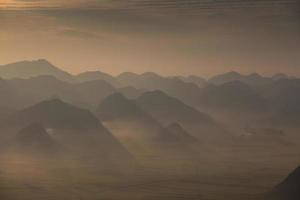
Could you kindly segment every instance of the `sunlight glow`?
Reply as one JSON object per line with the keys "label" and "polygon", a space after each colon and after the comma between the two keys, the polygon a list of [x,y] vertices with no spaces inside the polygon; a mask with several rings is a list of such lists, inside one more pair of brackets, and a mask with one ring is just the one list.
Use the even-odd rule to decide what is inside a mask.
{"label": "sunlight glow", "polygon": [[0,9],[19,9],[36,8],[45,8],[54,7],[58,6],[58,1],[41,1],[43,2],[37,1],[27,1],[9,0],[0,0]]}

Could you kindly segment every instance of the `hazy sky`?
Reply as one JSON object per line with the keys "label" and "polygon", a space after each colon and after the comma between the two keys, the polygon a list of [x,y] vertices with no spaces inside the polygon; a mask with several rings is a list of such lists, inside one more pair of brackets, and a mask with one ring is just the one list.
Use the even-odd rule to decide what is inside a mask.
{"label": "hazy sky", "polygon": [[265,74],[284,72],[294,75],[300,75],[300,0],[0,0],[0,64],[21,60],[31,60],[41,58],[45,58],[60,67],[73,73],[88,70],[100,70],[114,74],[126,71],[142,72],[147,71],[153,71],[165,74],[195,74],[206,76],[227,71],[236,70],[244,73],[257,72]]}

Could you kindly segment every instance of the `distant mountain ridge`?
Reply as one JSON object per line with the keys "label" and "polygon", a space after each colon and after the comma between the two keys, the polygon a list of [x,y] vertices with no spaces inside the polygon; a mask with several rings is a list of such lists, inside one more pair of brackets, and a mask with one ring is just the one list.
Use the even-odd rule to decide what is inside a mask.
{"label": "distant mountain ridge", "polygon": [[56,67],[46,60],[45,59],[41,59],[39,60],[27,61],[23,61],[9,64],[0,66],[0,77],[7,79],[16,78],[29,78],[42,75],[51,75],[58,78],[58,79],[66,81],[73,81],[74,79],[72,75]]}
{"label": "distant mountain ridge", "polygon": [[144,93],[148,91],[159,90],[172,97],[186,104],[201,110],[210,111],[213,109],[221,109],[241,112],[250,111],[271,111],[272,117],[271,122],[290,122],[290,124],[298,124],[300,113],[300,109],[298,103],[300,86],[299,79],[280,73],[276,74],[272,77],[266,77],[255,73],[248,75],[244,75],[237,72],[230,72],[218,75],[208,80],[202,78],[194,75],[190,76],[175,76],[177,77],[164,76],[151,72],[137,74],[130,72],[126,72],[117,76],[113,76],[99,71],[84,72],[76,76],[70,74],[54,66],[46,60],[41,59],[33,61],[24,61],[0,66],[0,92],[2,97],[0,100],[0,117],[51,98],[57,98],[74,105],[94,111],[100,102],[108,96],[117,92],[121,93],[130,99],[136,99]]}
{"label": "distant mountain ridge", "polygon": [[241,81],[248,84],[254,85],[261,84],[269,82],[273,80],[288,79],[293,79],[297,77],[289,76],[283,73],[277,73],[270,77],[262,76],[256,73],[253,73],[248,75],[244,75],[234,71],[228,72],[214,76],[209,79],[205,79],[201,77],[196,75],[180,76],[174,76],[164,77],[157,74],[153,72],[147,72],[140,74],[130,72],[126,72],[122,73],[117,76],[113,76],[107,73],[99,71],[90,71],[82,72],[76,75],[73,75],[55,66],[48,61],[44,59],[37,59],[39,60],[25,61],[27,60],[3,65],[0,65],[0,77],[7,79],[16,78],[28,78],[43,75],[50,75],[55,77],[61,80],[70,82],[77,81],[82,82],[86,81],[99,80],[103,80],[111,84],[116,87],[121,86],[126,86],[130,85],[133,86],[139,82],[138,79],[155,79],[159,80],[160,78],[171,79],[173,78],[181,80],[187,83],[192,83],[200,87],[204,87],[207,83],[220,84],[237,80]]}
{"label": "distant mountain ridge", "polygon": [[33,123],[38,123],[42,124],[45,128],[58,129],[71,129],[85,130],[94,129],[98,128],[102,126],[99,120],[91,113],[87,110],[79,108],[64,102],[59,99],[52,99],[44,101],[20,111],[17,112],[10,116],[5,119],[2,126],[6,127],[7,126],[20,127],[24,127],[29,125]]}
{"label": "distant mountain ridge", "polygon": [[79,81],[81,82],[92,81],[99,80],[103,80],[113,85],[114,86],[119,86],[119,84],[117,80],[112,75],[99,71],[86,71],[88,72],[84,72],[77,75],[76,76],[75,78]]}
{"label": "distant mountain ridge", "polygon": [[214,84],[219,85],[227,83],[227,82],[238,81],[242,82],[251,86],[254,86],[266,84],[272,81],[272,78],[266,77],[264,77],[256,73],[254,73],[247,75],[243,75],[237,72],[231,71],[233,72],[228,72],[223,74],[217,75],[213,77],[209,80],[209,83],[213,83]]}
{"label": "distant mountain ridge", "polygon": [[257,111],[265,108],[265,99],[261,96],[251,87],[245,83],[237,80],[228,82],[218,85],[210,85],[202,89],[199,100],[199,105],[209,107],[214,109],[218,109],[236,111]]}

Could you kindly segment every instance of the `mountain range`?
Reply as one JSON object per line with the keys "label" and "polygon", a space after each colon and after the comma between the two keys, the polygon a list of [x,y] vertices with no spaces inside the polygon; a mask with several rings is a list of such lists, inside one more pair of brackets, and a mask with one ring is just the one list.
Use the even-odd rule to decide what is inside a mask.
{"label": "mountain range", "polygon": [[206,80],[197,76],[182,76],[166,77],[150,72],[139,74],[128,72],[123,73],[117,76],[113,76],[99,71],[84,72],[77,75],[72,75],[56,67],[46,60],[36,60],[34,61],[24,61],[0,66],[0,89],[3,96],[0,101],[0,110],[2,114],[6,114],[18,109],[23,109],[29,106],[50,98],[59,98],[67,102],[77,106],[86,108],[92,111],[96,108],[99,102],[109,95],[119,92],[131,99],[137,98],[145,92],[155,90],[159,90],[191,106],[207,112],[216,110],[234,113],[260,111],[268,113],[269,121],[282,121],[285,123],[296,124],[299,111],[297,101],[297,96],[299,89],[299,79],[282,74],[276,74],[272,77],[267,77],[257,74],[243,75],[237,72],[230,72],[218,75]]}
{"label": "mountain range", "polygon": [[[150,153],[168,151],[169,155],[174,154],[180,149],[187,154],[195,154],[186,148],[189,144],[214,143],[218,141],[231,141],[233,136],[227,121],[235,122],[245,118],[245,125],[260,125],[279,127],[298,127],[300,117],[299,98],[300,84],[299,79],[282,74],[278,74],[273,77],[265,77],[257,74],[243,75],[236,72],[232,72],[219,75],[207,80],[197,76],[162,76],[152,72],[138,74],[127,72],[114,76],[98,71],[86,72],[76,75],[72,75],[56,67],[46,60],[39,60],[35,61],[24,61],[0,66],[0,92],[2,97],[0,101],[0,128],[16,135],[20,129],[31,130],[26,128],[33,124],[41,124],[38,133],[45,136],[45,132],[51,131],[53,139],[62,144],[71,152],[77,152],[83,155],[97,155],[100,151],[102,156],[113,154],[131,159],[131,153]],[[251,121],[244,117],[248,114],[253,116]],[[221,118],[224,114],[230,118]]]}
{"label": "mountain range", "polygon": [[[64,71],[45,60],[19,62],[0,66],[0,142],[1,178],[11,178],[9,184],[13,181],[34,187],[50,177],[56,188],[58,182],[63,185],[61,191],[68,194],[63,188],[69,188],[77,194],[77,187],[86,191],[89,195],[100,191],[108,195],[120,191],[117,195],[139,191],[143,194],[149,192],[145,197],[153,200],[153,191],[160,193],[168,189],[168,193],[161,193],[164,200],[170,191],[184,190],[186,194],[195,189],[196,195],[191,199],[208,198],[217,199],[215,188],[231,194],[237,190],[241,190],[240,196],[236,195],[225,199],[241,199],[252,191],[262,194],[273,187],[278,174],[295,163],[298,150],[300,115],[300,79],[283,74],[278,74],[268,77],[257,74],[244,75],[237,72],[229,72],[205,79],[195,75],[187,76],[165,76],[151,72],[141,73],[125,72],[115,76],[99,71],[89,71],[74,75]],[[269,193],[265,198],[272,200],[299,200],[299,167]],[[43,176],[31,185],[26,183],[32,175]],[[205,196],[199,195],[198,190],[210,192]],[[179,198],[190,199],[185,194]],[[128,181],[133,183],[128,188]],[[257,197],[251,194],[252,200]],[[49,188],[50,193],[55,190]],[[132,199],[139,199],[143,196]]]}

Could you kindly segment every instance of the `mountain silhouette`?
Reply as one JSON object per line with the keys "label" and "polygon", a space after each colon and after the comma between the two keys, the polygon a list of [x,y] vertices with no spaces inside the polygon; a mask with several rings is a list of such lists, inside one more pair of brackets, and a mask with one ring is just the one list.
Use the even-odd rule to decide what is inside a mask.
{"label": "mountain silhouette", "polygon": [[300,79],[280,79],[275,81],[260,88],[260,93],[267,101],[270,112],[269,116],[268,116],[267,120],[261,122],[274,126],[282,126],[299,127],[300,121],[300,103],[299,105],[300,97]]}
{"label": "mountain silhouette", "polygon": [[251,86],[263,85],[268,83],[272,81],[272,78],[270,78],[264,77],[256,73],[254,73],[247,75],[243,75],[237,72],[233,71],[232,72],[228,72],[223,74],[217,75],[211,78],[208,82],[217,85],[221,85],[229,82],[238,81],[242,82]]}
{"label": "mountain silhouette", "polygon": [[269,199],[272,200],[299,200],[300,198],[300,189],[299,191],[300,185],[300,167],[299,167],[296,169],[290,174],[288,176],[284,181],[274,188],[274,189],[271,194]]}
{"label": "mountain silhouette", "polygon": [[101,102],[96,112],[98,116],[117,138],[127,145],[131,152],[138,154],[143,152],[154,153],[164,154],[167,152],[170,154],[178,151],[181,144],[183,144],[183,139],[163,126],[156,120],[137,105],[136,105],[134,101],[128,99],[121,94],[117,93],[108,97]]}
{"label": "mountain silhouette", "polygon": [[18,108],[21,109],[51,98],[56,97],[60,98],[66,102],[70,102],[75,104],[84,100],[81,100],[82,95],[78,93],[75,89],[73,84],[63,81],[58,79],[53,76],[45,75],[41,75],[43,76],[39,76],[27,79],[19,79],[21,78],[15,79],[7,80],[8,84],[15,90],[16,95],[16,100],[18,103]]}
{"label": "mountain silhouette", "polygon": [[20,132],[25,134],[17,134],[17,140],[31,141],[35,142],[41,138],[44,139],[48,136],[43,129],[50,133],[52,138],[60,144],[65,149],[67,154],[63,156],[69,156],[73,159],[78,159],[87,162],[92,162],[99,167],[115,167],[121,165],[130,165],[134,162],[134,158],[127,150],[102,124],[90,111],[80,108],[64,102],[59,99],[53,99],[41,102],[25,109],[17,112],[2,121],[1,126],[2,130],[9,130],[9,128],[17,129],[18,128],[29,127]]}
{"label": "mountain silhouette", "polygon": [[176,78],[178,78],[183,81],[185,82],[192,83],[193,83],[202,88],[203,87],[204,87],[207,83],[206,79],[205,79],[199,76],[191,75],[189,76],[176,76]]}
{"label": "mountain silhouette", "polygon": [[129,86],[120,88],[117,89],[119,93],[123,94],[126,98],[133,99],[137,98],[139,96],[143,93],[147,91],[146,90],[140,89],[138,89],[132,86]]}
{"label": "mountain silhouette", "polygon": [[0,101],[0,117],[9,113],[17,108],[17,104],[16,100],[17,96],[16,97],[16,92],[13,87],[11,87],[7,81],[3,79],[0,78],[0,92],[1,96]]}
{"label": "mountain silhouette", "polygon": [[202,89],[201,94],[199,101],[199,105],[202,105],[203,107],[207,107],[215,109],[227,110],[232,112],[239,111],[237,112],[246,111],[261,111],[265,109],[266,104],[265,99],[256,92],[256,91],[246,84],[240,81],[231,81],[233,82],[228,82],[221,85],[216,86],[214,85],[210,85]]}
{"label": "mountain silhouette", "polygon": [[182,124],[193,136],[198,137],[202,139],[208,137],[218,137],[223,138],[221,136],[224,132],[223,128],[212,118],[208,115],[204,113],[200,112],[196,109],[186,104],[175,98],[168,95],[161,91],[156,90],[156,91],[147,92],[142,95],[136,99],[137,104],[146,111],[150,114],[161,123],[165,125],[175,122]]}
{"label": "mountain silhouette", "polygon": [[185,122],[190,123],[198,123],[201,121],[205,121],[210,122],[213,120],[206,114],[202,113],[190,106],[175,98],[170,96],[163,92],[158,90],[146,92],[136,99],[137,104],[152,115],[157,119],[159,119],[162,123],[167,124],[171,123],[173,121]]}
{"label": "mountain silhouette", "polygon": [[91,80],[93,81],[88,81],[76,84],[74,86],[76,93],[80,95],[80,101],[93,106],[94,107],[102,100],[106,97],[116,92],[117,90],[109,83],[103,80]]}
{"label": "mountain silhouette", "polygon": [[132,137],[136,137],[145,138],[151,140],[158,140],[165,137],[163,135],[169,133],[163,127],[162,125],[158,123],[155,119],[143,110],[137,105],[136,105],[134,101],[128,99],[123,95],[119,93],[114,94],[109,96],[102,101],[99,106],[96,112],[99,119],[104,122],[113,122],[113,124],[119,124],[125,129],[133,130],[132,131],[129,136]]}
{"label": "mountain silhouette", "polygon": [[76,129],[83,130],[94,129],[102,126],[97,118],[93,114],[88,111],[84,109],[78,108],[72,105],[68,104],[64,102],[59,99],[53,99],[51,100],[47,100],[27,108],[23,110],[19,111],[6,119],[4,126],[9,126],[24,127],[35,122],[41,123],[45,128],[58,129]]}
{"label": "mountain silhouette", "polygon": [[173,96],[182,100],[189,103],[196,103],[198,95],[200,92],[200,88],[196,84],[189,82],[182,81],[178,78],[174,77],[164,77],[152,72],[147,72],[140,75],[128,72],[120,74],[117,78],[121,84],[125,87],[126,86],[132,86],[138,89],[151,90],[159,90],[163,91],[169,95]]}
{"label": "mountain silhouette", "polygon": [[190,145],[191,144],[196,143],[198,140],[187,132],[179,123],[178,123],[175,122],[170,124],[165,128],[169,131],[176,137],[179,138],[180,141],[185,142],[185,143]]}
{"label": "mountain silhouette", "polygon": [[102,101],[98,107],[97,112],[99,118],[104,121],[117,119],[124,118],[137,118],[141,117],[142,118],[147,117],[151,118],[150,117],[132,101],[128,99],[123,95],[119,93],[116,93],[109,96]]}
{"label": "mountain silhouette", "polygon": [[53,139],[39,123],[33,123],[19,131],[13,139],[7,144],[6,145],[6,150],[11,153],[23,154],[32,155],[48,156],[60,153],[62,150],[62,146],[61,146],[56,142]]}
{"label": "mountain silhouette", "polygon": [[81,73],[76,76],[76,79],[81,82],[91,81],[98,80],[103,80],[107,82],[116,87],[117,86],[119,85],[118,81],[112,76],[109,74],[99,71],[89,71]]}
{"label": "mountain silhouette", "polygon": [[42,59],[38,60],[28,61],[23,61],[9,64],[0,66],[0,75],[1,77],[6,79],[17,78],[28,78],[43,75],[50,75],[55,77],[58,79],[66,81],[72,81],[74,80],[72,75],[56,67],[46,60]]}
{"label": "mountain silhouette", "polygon": [[17,95],[16,100],[20,109],[24,108],[37,103],[46,99],[56,97],[80,107],[89,108],[93,108],[100,101],[105,97],[117,91],[112,85],[102,80],[98,80],[90,81],[75,83],[71,83],[59,80],[53,76],[43,75],[45,76],[39,76],[27,79],[12,79],[7,81],[8,85],[12,87]]}

